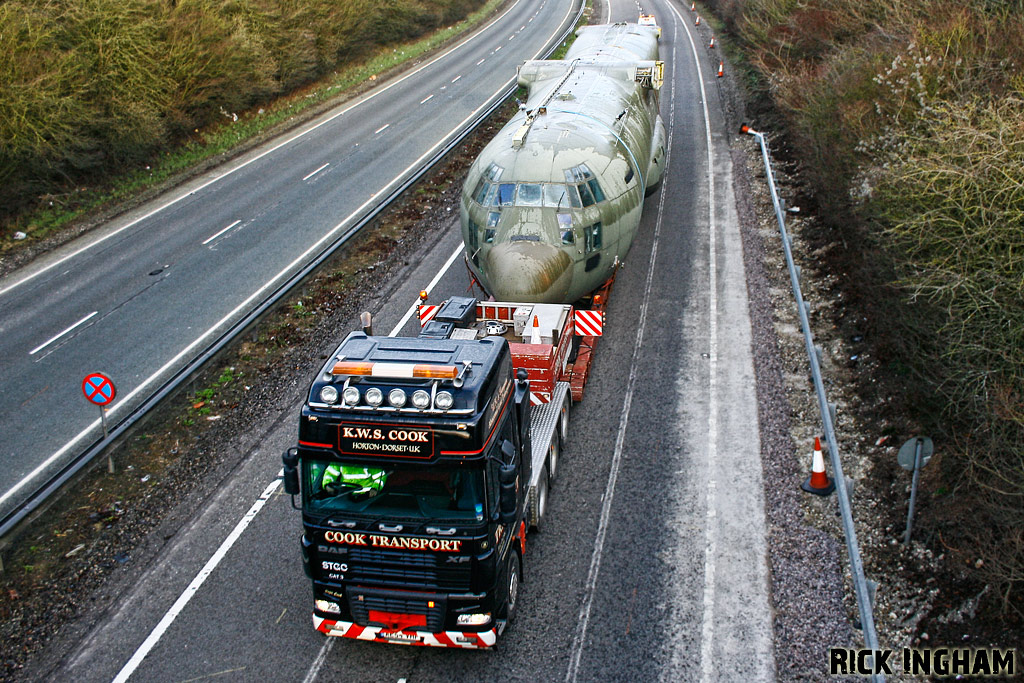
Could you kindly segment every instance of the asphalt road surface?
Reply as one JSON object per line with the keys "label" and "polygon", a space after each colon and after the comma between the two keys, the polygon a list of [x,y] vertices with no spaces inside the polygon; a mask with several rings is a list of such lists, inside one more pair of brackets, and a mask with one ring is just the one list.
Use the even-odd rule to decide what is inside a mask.
{"label": "asphalt road surface", "polygon": [[402,76],[287,136],[193,182],[0,280],[0,505],[0,515],[10,511],[51,473],[101,436],[100,412],[82,396],[82,380],[90,373],[101,371],[113,379],[118,394],[107,415],[111,425],[141,402],[327,244],[342,235],[514,82],[517,64],[540,55],[569,24],[578,6],[570,0],[516,0],[482,31]]}
{"label": "asphalt road surface", "polygon": [[[277,481],[281,451],[294,444],[300,395],[289,414],[269,417],[250,438],[254,445],[234,475],[169,544],[159,560],[125,590],[88,634],[68,640],[41,677],[80,681],[252,680],[325,681],[553,681],[755,681],[775,678],[757,418],[746,293],[726,131],[714,83],[716,69],[693,34],[689,12],[660,0],[644,6],[663,25],[662,56],[668,65],[661,109],[670,135],[670,156],[662,190],[647,200],[641,230],[617,279],[584,401],[573,405],[569,438],[543,530],[528,537],[519,613],[495,651],[481,652],[379,645],[320,636],[311,625],[311,589],[299,559],[300,518]],[[382,299],[374,329],[384,334],[399,324],[421,290],[459,249],[457,225]],[[457,261],[431,290],[436,297],[465,291],[465,271]],[[615,20],[635,20],[637,8],[631,1],[603,9]]]}

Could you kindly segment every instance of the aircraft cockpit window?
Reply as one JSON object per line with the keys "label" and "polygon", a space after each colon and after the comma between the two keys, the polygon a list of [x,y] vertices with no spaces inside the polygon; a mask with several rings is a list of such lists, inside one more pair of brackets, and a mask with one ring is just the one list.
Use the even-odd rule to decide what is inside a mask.
{"label": "aircraft cockpit window", "polygon": [[484,177],[490,180],[495,181],[501,180],[500,179],[503,169],[495,163],[491,163],[485,171],[484,173]]}
{"label": "aircraft cockpit window", "polygon": [[487,196],[487,179],[482,177],[477,182],[472,195],[470,195],[477,204],[483,204],[483,198]]}
{"label": "aircraft cockpit window", "polygon": [[598,222],[584,229],[585,250],[586,254],[599,249],[602,247],[602,224]]}
{"label": "aircraft cockpit window", "polygon": [[498,200],[497,204],[500,206],[508,206],[513,205],[516,185],[512,183],[507,183],[498,185]]}
{"label": "aircraft cockpit window", "polygon": [[499,221],[501,214],[498,212],[489,212],[487,219],[487,227],[492,228],[496,227]]}
{"label": "aircraft cockpit window", "polygon": [[571,245],[575,243],[575,236],[572,230],[572,218],[570,214],[562,213],[558,213],[557,217],[559,229],[561,236],[562,245]]}
{"label": "aircraft cockpit window", "polygon": [[543,184],[544,192],[544,199],[543,204],[545,207],[558,208],[580,208],[581,205],[577,188],[573,185],[555,184]]}
{"label": "aircraft cockpit window", "polygon": [[484,241],[487,243],[493,243],[496,233],[496,229],[484,229]]}
{"label": "aircraft cockpit window", "polygon": [[542,203],[542,193],[540,184],[524,184],[518,185],[518,192],[515,203],[518,206],[526,206],[539,207]]}
{"label": "aircraft cockpit window", "polygon": [[587,207],[596,203],[595,198],[591,191],[590,187],[586,182],[578,186],[582,202],[583,207]]}
{"label": "aircraft cockpit window", "polygon": [[585,183],[592,193],[596,202],[601,202],[605,200],[605,197],[601,188],[596,178],[592,178]]}

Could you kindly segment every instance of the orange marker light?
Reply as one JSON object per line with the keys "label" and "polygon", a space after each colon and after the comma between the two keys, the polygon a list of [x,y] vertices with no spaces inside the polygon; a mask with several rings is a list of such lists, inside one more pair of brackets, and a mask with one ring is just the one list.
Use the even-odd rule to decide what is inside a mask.
{"label": "orange marker light", "polygon": [[458,367],[453,365],[410,364],[392,363],[379,363],[342,361],[335,364],[332,370],[332,374],[336,375],[428,379],[455,379],[458,375]]}

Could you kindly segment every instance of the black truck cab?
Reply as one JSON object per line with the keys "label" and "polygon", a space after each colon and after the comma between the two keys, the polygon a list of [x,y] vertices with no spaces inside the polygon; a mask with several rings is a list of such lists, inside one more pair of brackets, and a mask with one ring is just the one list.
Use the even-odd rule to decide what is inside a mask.
{"label": "black truck cab", "polygon": [[301,413],[298,445],[284,454],[286,493],[301,494],[303,529],[301,544],[304,567],[313,584],[314,627],[328,635],[410,644],[458,647],[490,647],[514,614],[525,546],[527,493],[531,470],[530,403],[528,383],[514,377],[508,343],[499,337],[465,339],[376,337],[352,332],[318,373]]}

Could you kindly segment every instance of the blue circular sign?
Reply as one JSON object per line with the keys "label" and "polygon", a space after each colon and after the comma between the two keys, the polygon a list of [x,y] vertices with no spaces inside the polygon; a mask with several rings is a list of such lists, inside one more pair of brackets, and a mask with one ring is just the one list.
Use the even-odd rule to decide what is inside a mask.
{"label": "blue circular sign", "polygon": [[116,391],[112,380],[108,377],[101,373],[91,373],[84,378],[82,385],[82,389],[83,393],[88,400],[96,405],[103,406],[108,404],[113,401],[116,395]]}

